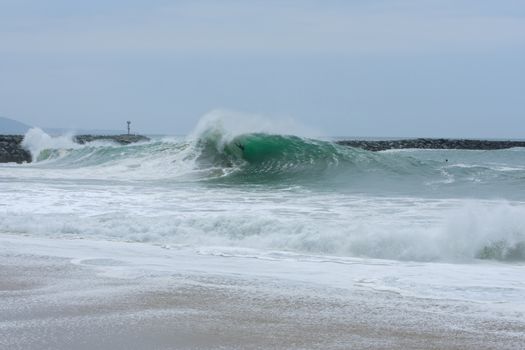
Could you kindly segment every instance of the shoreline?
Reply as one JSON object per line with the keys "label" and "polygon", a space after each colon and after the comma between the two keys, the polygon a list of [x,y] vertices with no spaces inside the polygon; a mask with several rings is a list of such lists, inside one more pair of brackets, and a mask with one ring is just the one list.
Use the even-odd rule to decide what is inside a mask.
{"label": "shoreline", "polygon": [[[251,263],[249,259],[222,257],[196,256],[197,261],[191,262],[179,252],[145,244],[98,241],[23,237],[0,233],[0,314],[0,348],[51,349],[142,349],[146,348],[167,349],[349,349],[516,349],[524,342],[525,322],[472,312],[480,305],[464,302],[412,298],[388,291],[377,291],[358,288],[342,289],[335,286],[306,283],[254,273],[248,264],[245,273],[239,263]],[[261,261],[265,268],[275,268],[272,261]],[[225,265],[214,271],[205,265],[216,266],[218,261]],[[157,266],[162,257],[167,265]],[[234,270],[228,271],[226,266],[235,266]]]}

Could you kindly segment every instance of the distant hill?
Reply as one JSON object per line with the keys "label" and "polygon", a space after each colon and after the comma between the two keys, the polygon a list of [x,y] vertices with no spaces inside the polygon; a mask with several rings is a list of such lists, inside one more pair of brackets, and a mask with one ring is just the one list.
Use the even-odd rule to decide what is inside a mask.
{"label": "distant hill", "polygon": [[0,117],[0,134],[25,134],[31,127],[25,124],[15,120],[3,117]]}

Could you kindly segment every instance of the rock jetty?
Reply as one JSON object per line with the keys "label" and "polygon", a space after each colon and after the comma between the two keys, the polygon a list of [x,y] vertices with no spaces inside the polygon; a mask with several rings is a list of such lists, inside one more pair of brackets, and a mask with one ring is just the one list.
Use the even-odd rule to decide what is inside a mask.
{"label": "rock jetty", "polygon": [[380,151],[392,149],[452,149],[475,150],[492,150],[505,149],[517,147],[525,147],[525,141],[508,141],[486,140],[458,139],[446,139],[418,138],[416,139],[388,140],[347,140],[337,141],[336,143],[341,145],[358,148],[371,151]]}
{"label": "rock jetty", "polygon": [[[16,162],[17,163],[31,162],[32,158],[30,152],[23,148],[21,144],[24,137],[23,135],[0,135],[0,163]],[[122,135],[77,135],[72,139],[79,144],[83,144],[97,140],[101,140],[112,141],[124,145],[137,142],[150,140],[146,137],[141,135],[131,135],[126,134]]]}
{"label": "rock jetty", "polygon": [[97,140],[110,141],[116,142],[123,145],[144,141],[149,141],[150,139],[146,136],[131,134],[123,134],[121,135],[77,135],[73,137],[74,141],[80,144],[83,144]]}

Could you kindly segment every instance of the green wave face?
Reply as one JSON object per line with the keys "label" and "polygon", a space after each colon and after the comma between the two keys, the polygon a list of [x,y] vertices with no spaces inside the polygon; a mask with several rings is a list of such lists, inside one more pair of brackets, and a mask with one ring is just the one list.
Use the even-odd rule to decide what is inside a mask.
{"label": "green wave face", "polygon": [[297,136],[277,135],[271,135],[259,133],[239,135],[222,147],[204,147],[202,159],[214,159],[218,166],[234,166],[238,169],[229,175],[228,181],[263,182],[293,180],[301,183],[318,180],[322,176],[328,173],[347,168],[352,165],[352,154],[357,152],[350,149],[345,149],[333,143],[302,138]]}
{"label": "green wave face", "polygon": [[499,241],[492,242],[488,245],[485,246],[478,252],[476,257],[480,259],[494,260],[507,261],[525,261],[525,241],[509,242],[505,240],[497,240]]}
{"label": "green wave face", "polygon": [[277,162],[300,164],[312,164],[337,162],[342,156],[336,148],[335,144],[320,141],[305,139],[295,136],[272,135],[260,134],[251,134],[238,137],[231,143],[242,151],[242,158],[251,164],[259,164]]}

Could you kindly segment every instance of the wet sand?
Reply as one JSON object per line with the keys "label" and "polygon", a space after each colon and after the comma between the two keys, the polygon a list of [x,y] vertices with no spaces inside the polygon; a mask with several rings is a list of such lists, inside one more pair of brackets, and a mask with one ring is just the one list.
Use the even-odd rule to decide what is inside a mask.
{"label": "wet sand", "polygon": [[0,249],[0,349],[520,349],[525,345],[525,322],[503,322],[497,319],[474,317],[470,316],[468,303],[427,300],[403,297],[394,293],[357,290],[353,291],[333,289],[320,291],[309,285],[282,284],[282,288],[275,288],[276,281],[255,280],[241,276],[171,274],[139,273],[134,278],[119,278],[102,275],[97,266],[113,262],[97,260],[81,265],[71,263],[70,259],[43,255],[13,254],[16,248]]}

